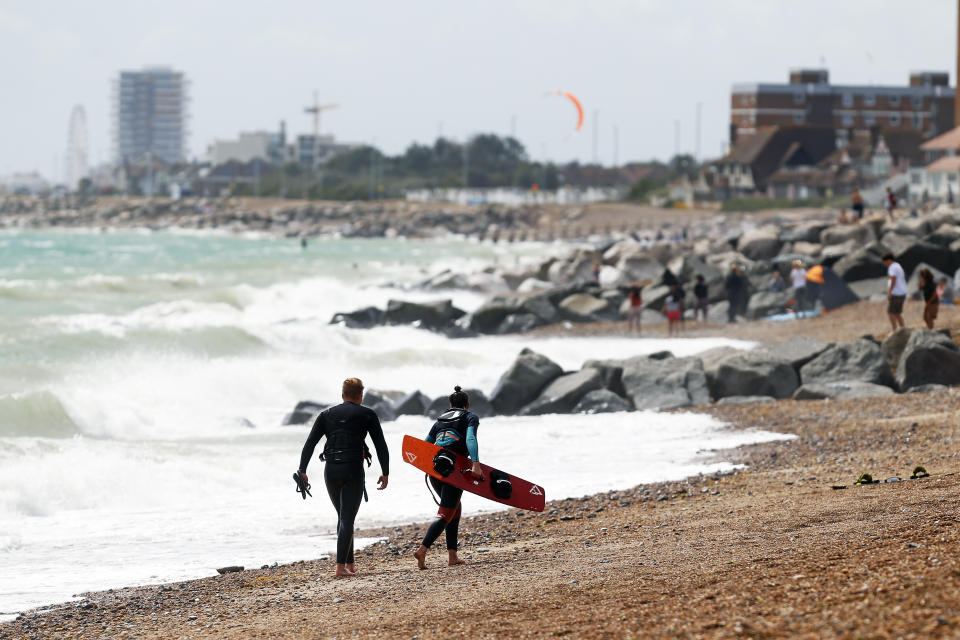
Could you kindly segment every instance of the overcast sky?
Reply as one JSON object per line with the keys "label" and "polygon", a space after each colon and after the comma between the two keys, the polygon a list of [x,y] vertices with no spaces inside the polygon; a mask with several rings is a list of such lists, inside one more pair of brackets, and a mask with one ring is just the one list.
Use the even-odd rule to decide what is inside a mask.
{"label": "overcast sky", "polygon": [[[186,72],[191,82],[189,149],[198,157],[213,139],[234,137],[239,130],[275,129],[285,119],[289,133],[308,133],[313,123],[302,111],[318,89],[321,101],[341,104],[323,116],[322,128],[344,141],[373,143],[392,154],[414,141],[431,142],[440,133],[457,139],[477,132],[516,133],[531,155],[560,161],[592,159],[594,112],[599,112],[598,149],[600,160],[609,165],[614,159],[613,126],[619,126],[619,161],[669,158],[675,151],[675,120],[681,123],[681,151],[694,152],[696,103],[702,103],[701,157],[717,156],[727,135],[731,84],[752,81],[785,82],[790,67],[826,65],[833,83],[903,85],[912,69],[946,70],[955,84],[957,16],[954,0],[680,0],[485,0],[471,3],[434,0],[335,2],[316,0],[162,0],[96,0],[90,1],[0,0],[0,174],[33,169],[62,179],[69,117],[75,103],[87,109],[90,164],[110,159],[110,80],[121,70],[164,64]],[[551,89],[566,89],[579,95],[588,114],[583,132],[574,134],[575,110],[566,100],[545,95]]]}

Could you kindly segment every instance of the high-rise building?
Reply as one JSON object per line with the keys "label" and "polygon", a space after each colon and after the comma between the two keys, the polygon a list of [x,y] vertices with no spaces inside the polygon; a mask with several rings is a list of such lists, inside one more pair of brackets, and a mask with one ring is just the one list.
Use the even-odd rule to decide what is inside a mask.
{"label": "high-rise building", "polygon": [[117,162],[142,160],[147,156],[173,164],[187,159],[188,82],[184,74],[169,68],[144,68],[140,71],[121,71],[114,82],[114,140],[115,158]]}
{"label": "high-rise building", "polygon": [[68,190],[74,190],[78,188],[78,183],[88,174],[87,153],[87,130],[85,110],[82,105],[76,105],[72,111],[70,120],[66,161],[66,182]]}

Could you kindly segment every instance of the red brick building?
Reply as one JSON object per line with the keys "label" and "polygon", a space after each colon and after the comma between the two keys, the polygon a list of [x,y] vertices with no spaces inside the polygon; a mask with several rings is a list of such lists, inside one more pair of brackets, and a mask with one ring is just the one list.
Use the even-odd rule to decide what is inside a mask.
{"label": "red brick building", "polygon": [[951,130],[954,126],[955,90],[949,86],[948,72],[915,72],[910,75],[909,86],[877,86],[831,85],[826,69],[791,70],[788,84],[755,83],[734,85],[731,98],[730,146],[736,145],[738,137],[755,134],[760,127],[808,125],[832,127],[836,131],[838,146],[857,135],[879,128],[886,130],[897,129],[919,132],[924,139]]}

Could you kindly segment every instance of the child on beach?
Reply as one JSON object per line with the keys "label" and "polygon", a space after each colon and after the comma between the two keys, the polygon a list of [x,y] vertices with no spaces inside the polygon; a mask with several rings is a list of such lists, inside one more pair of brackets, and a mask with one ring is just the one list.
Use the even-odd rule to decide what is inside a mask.
{"label": "child on beach", "polygon": [[935,320],[938,314],[939,302],[939,297],[937,293],[937,287],[932,272],[927,268],[922,268],[919,272],[919,280],[918,289],[921,291],[924,302],[923,319],[928,329],[933,329]]}
{"label": "child on beach", "polygon": [[680,300],[676,292],[676,285],[667,296],[664,307],[668,322],[668,335],[672,335],[676,332],[681,321],[681,305]]}
{"label": "child on beach", "polygon": [[630,305],[628,312],[628,332],[632,332],[635,330],[638,335],[641,331],[641,325],[642,307],[643,301],[640,287],[634,286],[629,290],[628,298]]}

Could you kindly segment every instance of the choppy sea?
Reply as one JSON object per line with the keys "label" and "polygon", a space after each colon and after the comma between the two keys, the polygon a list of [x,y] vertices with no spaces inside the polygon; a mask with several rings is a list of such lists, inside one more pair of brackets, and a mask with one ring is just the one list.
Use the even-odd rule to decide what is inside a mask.
{"label": "choppy sea", "polygon": [[[723,344],[748,348],[753,345],[723,339],[567,338],[487,337],[455,340],[407,327],[354,330],[328,324],[333,313],[371,305],[384,306],[391,297],[425,300],[449,297],[468,311],[483,302],[474,292],[426,293],[405,287],[445,268],[471,273],[491,264],[511,265],[559,251],[555,245],[501,246],[454,241],[316,239],[304,251],[296,241],[270,238],[143,232],[44,232],[0,232],[0,616],[64,600],[84,591],[201,577],[228,563],[250,566],[320,557],[334,550],[333,511],[318,485],[311,500],[301,501],[291,479],[307,429],[281,426],[282,417],[300,399],[334,402],[343,377],[358,376],[372,389],[449,394],[454,384],[490,391],[521,348],[528,346],[575,370],[587,359],[622,357],[666,349],[683,356]],[[777,434],[732,430],[707,415],[645,412],[586,416],[499,417],[482,420],[479,437],[482,459],[545,486],[548,499],[580,495],[729,468],[729,464],[708,461],[704,452],[783,437]],[[421,521],[436,513],[421,476],[398,458],[402,434],[424,435],[430,420],[406,416],[384,427],[394,457],[388,491],[372,490],[378,467],[368,470],[370,501],[361,507],[358,525]],[[468,495],[464,505],[467,514],[496,506]],[[319,480],[319,461],[310,468]]]}

